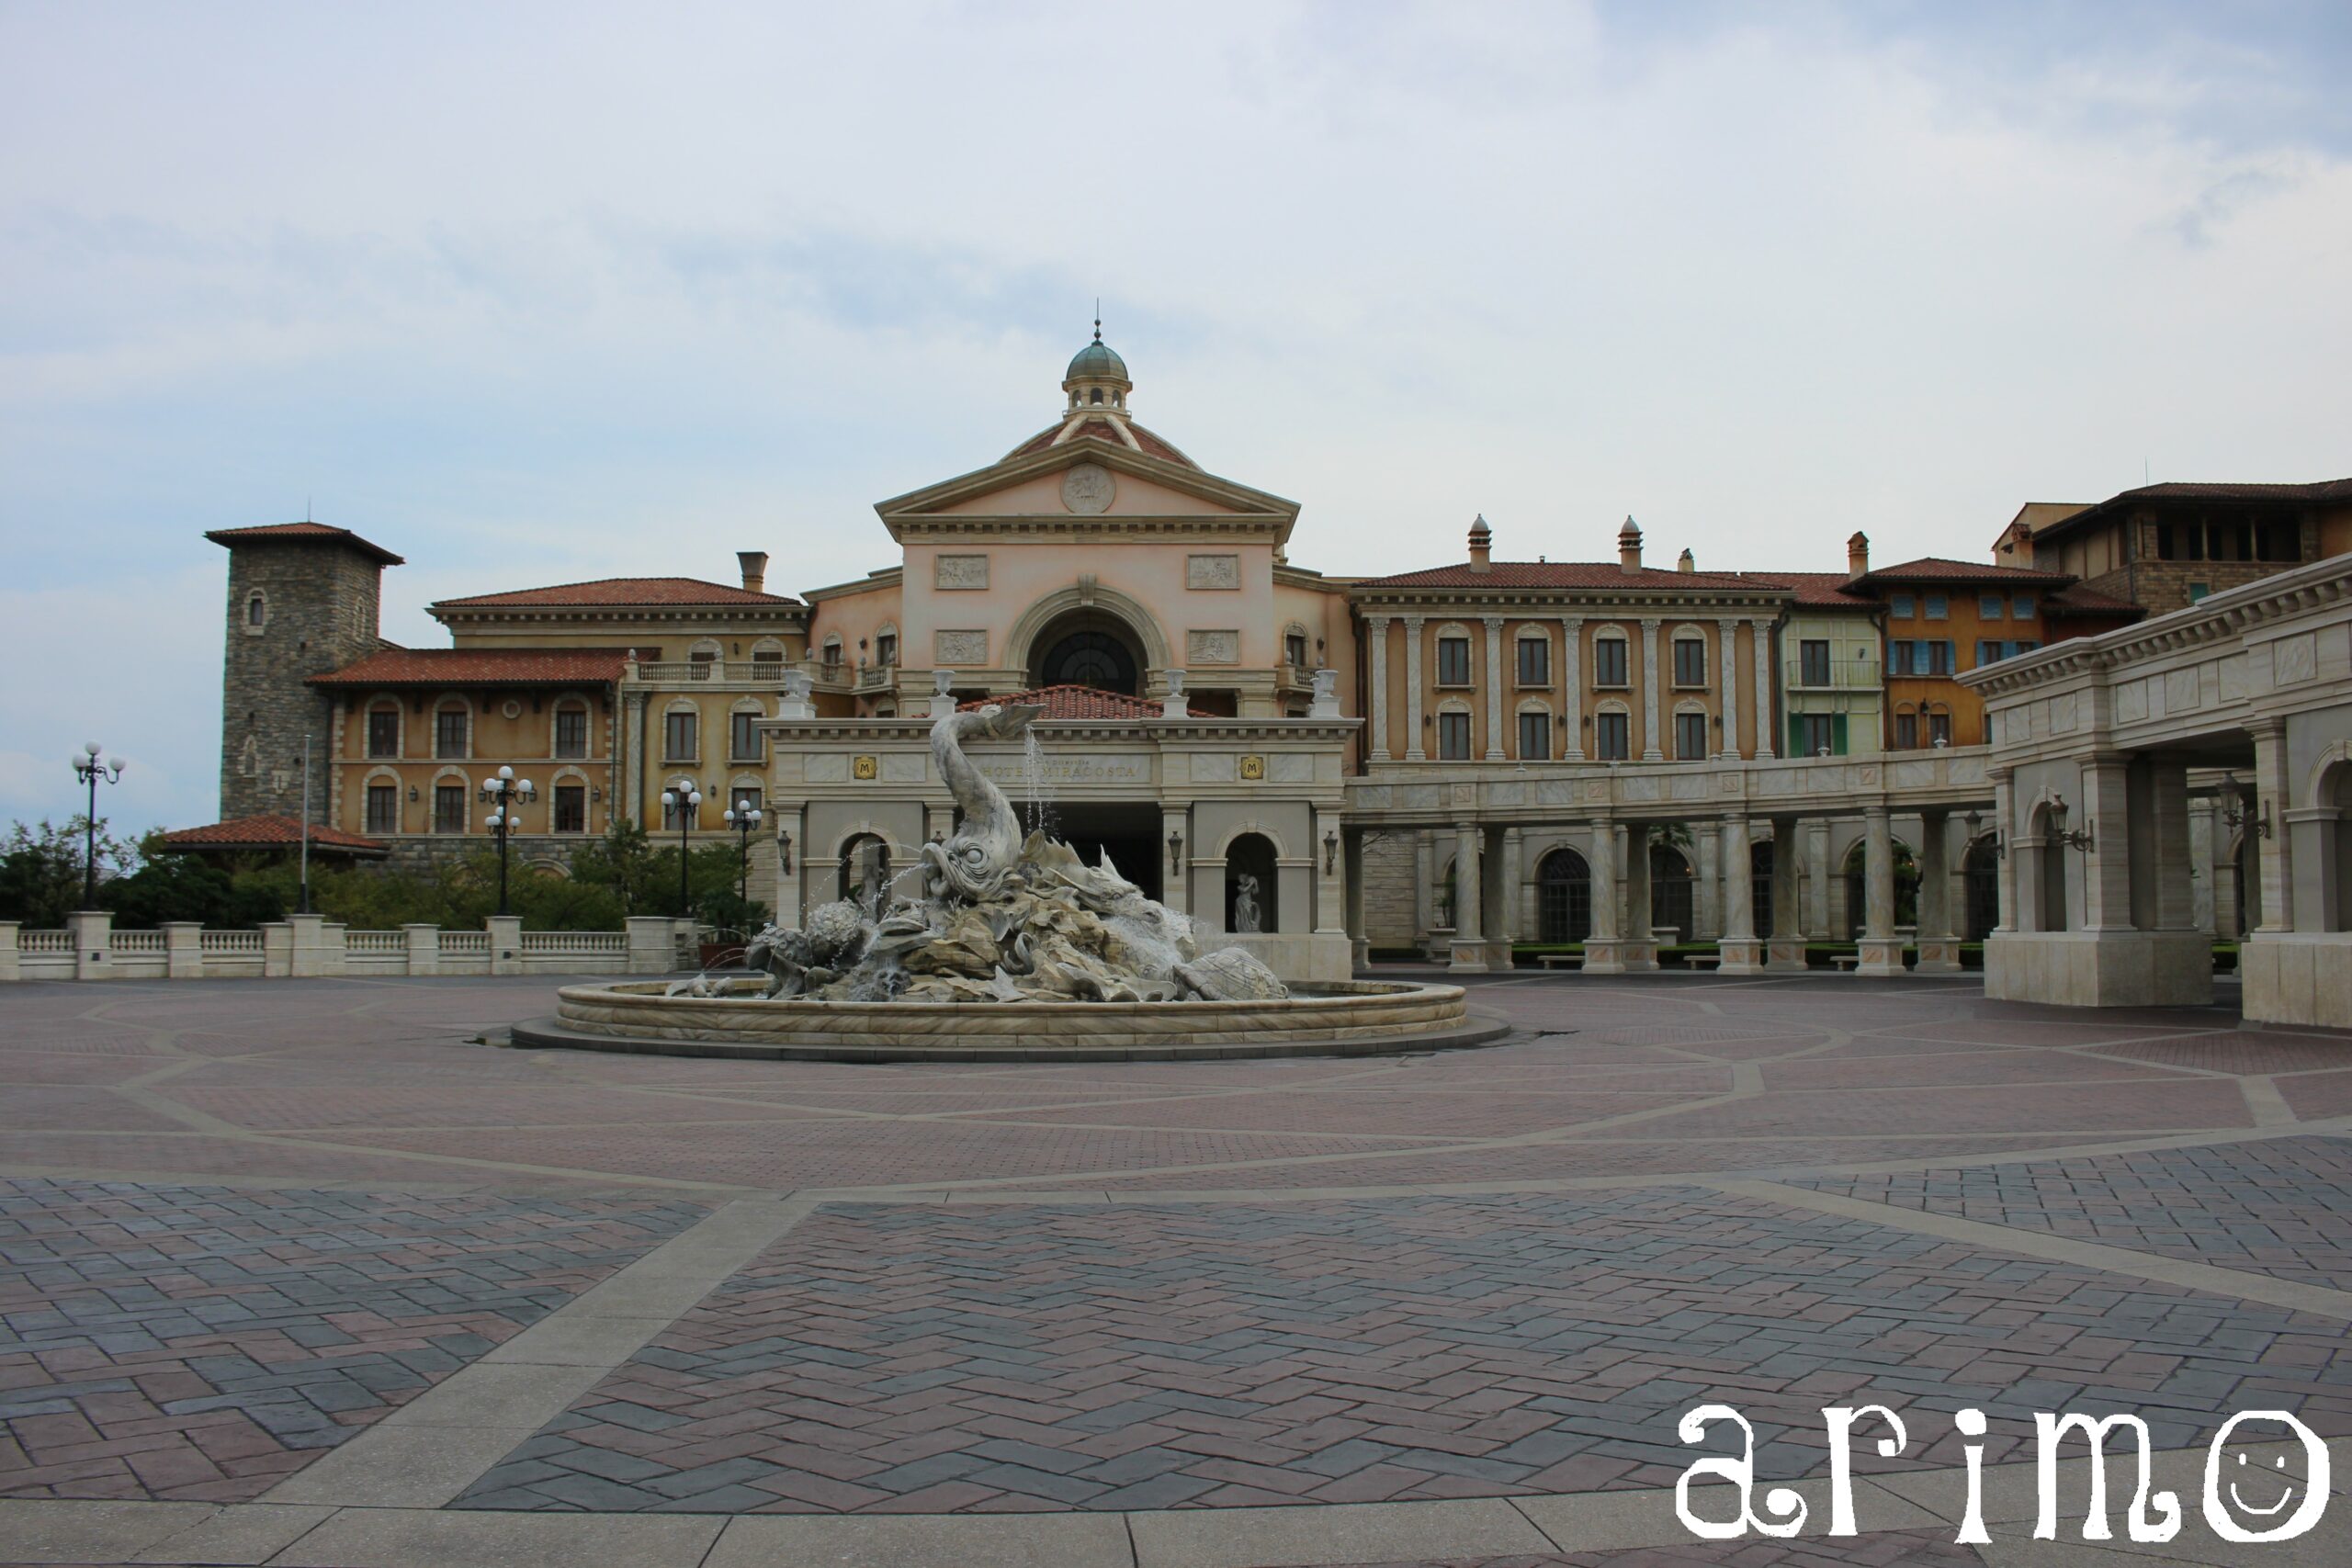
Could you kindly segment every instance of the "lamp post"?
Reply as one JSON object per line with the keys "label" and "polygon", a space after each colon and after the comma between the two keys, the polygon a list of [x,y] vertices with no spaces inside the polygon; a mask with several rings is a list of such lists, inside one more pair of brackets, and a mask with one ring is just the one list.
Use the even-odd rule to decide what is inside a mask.
{"label": "lamp post", "polygon": [[528,778],[517,780],[511,766],[502,765],[495,775],[481,787],[480,799],[493,806],[484,823],[497,836],[499,870],[497,914],[503,917],[509,915],[508,840],[514,825],[515,806],[536,799],[536,788]]}
{"label": "lamp post", "polygon": [[681,834],[680,914],[691,915],[687,861],[690,850],[690,832],[703,796],[696,784],[689,779],[681,779],[670,789],[663,792],[660,799],[664,807],[674,811]]}
{"label": "lamp post", "polygon": [[737,800],[734,806],[724,813],[724,819],[740,832],[740,847],[739,899],[748,906],[748,845],[751,833],[763,818],[763,812],[746,798]]}
{"label": "lamp post", "polygon": [[95,740],[85,743],[83,752],[72,758],[76,778],[87,786],[88,801],[85,812],[85,869],[84,909],[96,909],[95,821],[96,789],[100,782],[118,783],[127,764],[119,757],[100,761],[102,746]]}

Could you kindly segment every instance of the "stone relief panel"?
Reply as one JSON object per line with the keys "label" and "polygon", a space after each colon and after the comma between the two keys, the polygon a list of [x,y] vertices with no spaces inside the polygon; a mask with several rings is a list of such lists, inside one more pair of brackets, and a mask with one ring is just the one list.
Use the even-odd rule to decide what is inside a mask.
{"label": "stone relief panel", "polygon": [[2149,716],[2151,681],[2142,680],[2125,682],[2115,689],[2115,719],[2120,723],[2135,722]]}
{"label": "stone relief panel", "polygon": [[2199,669],[2192,667],[2170,671],[2164,676],[2165,707],[2166,714],[2177,714],[2192,711],[2199,705]]}
{"label": "stone relief panel", "polygon": [[989,557],[985,554],[944,554],[935,558],[934,586],[939,591],[985,591],[989,587]]}
{"label": "stone relief panel", "polygon": [[1238,554],[1193,554],[1187,558],[1187,588],[1193,591],[1238,591],[1241,585]]}
{"label": "stone relief panel", "polygon": [[1271,782],[1295,784],[1314,782],[1316,757],[1304,753],[1273,753],[1267,758],[1268,776]]}
{"label": "stone relief panel", "polygon": [[2218,662],[2218,693],[2220,700],[2232,702],[2244,700],[2247,695],[2246,656],[2242,652],[2230,655]]}
{"label": "stone relief panel", "polygon": [[812,754],[806,759],[805,777],[808,783],[846,783],[850,776],[849,758],[843,754]]}
{"label": "stone relief panel", "polygon": [[989,657],[989,633],[984,629],[937,629],[933,636],[934,664],[947,668],[965,668],[987,665]]}
{"label": "stone relief panel", "polygon": [[2078,699],[2075,694],[2064,693],[2052,698],[2050,705],[2050,729],[2052,734],[2069,734],[2076,728],[2079,721]]}
{"label": "stone relief panel", "polygon": [[2274,683],[2280,685],[2302,682],[2315,678],[2317,671],[2317,655],[2316,634],[2305,633],[2279,638],[2272,644],[2272,671]]}
{"label": "stone relief panel", "polygon": [[884,753],[881,758],[881,778],[884,783],[920,784],[925,783],[929,773],[928,760],[924,753]]}
{"label": "stone relief panel", "polygon": [[1190,665],[1231,665],[1240,661],[1238,630],[1205,630],[1194,629],[1187,632],[1187,659]]}
{"label": "stone relief panel", "polygon": [[1065,472],[1061,487],[1062,501],[1068,511],[1081,515],[1098,515],[1108,510],[1115,497],[1117,482],[1110,470],[1093,463],[1080,463]]}
{"label": "stone relief panel", "polygon": [[1191,778],[1197,783],[1232,783],[1238,780],[1238,758],[1232,753],[1193,753],[1191,759]]}

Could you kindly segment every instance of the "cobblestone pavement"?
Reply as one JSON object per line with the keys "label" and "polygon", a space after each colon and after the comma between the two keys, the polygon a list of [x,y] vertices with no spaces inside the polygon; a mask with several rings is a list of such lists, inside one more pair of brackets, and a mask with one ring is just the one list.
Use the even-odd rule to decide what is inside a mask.
{"label": "cobblestone pavement", "polygon": [[[1973,981],[1538,976],[1479,983],[1472,1001],[1521,1029],[1494,1049],[1424,1056],[1243,1063],[852,1066],[509,1052],[477,1038],[548,1006],[544,981],[324,981],[0,987],[0,1499],[116,1499],[153,1508],[249,1500],[271,1521],[381,1502],[311,1479],[379,1453],[428,1518],[553,1529],[582,1510],[710,1551],[716,1512],[766,1529],[814,1529],[848,1513],[1008,1525],[1200,1517],[1263,1506],[1475,1509],[1669,1484],[1690,1460],[1673,1418],[1705,1399],[1747,1413],[1770,1475],[1820,1473],[1819,1407],[1876,1400],[1906,1416],[1911,1449],[1862,1470],[1957,1464],[1948,1413],[1973,1402],[1992,1413],[1991,1459],[2012,1459],[2036,1409],[2137,1410],[2165,1447],[2202,1443],[2223,1413],[2258,1404],[2352,1435],[2352,1038],[2245,1026],[2229,1009],[2081,1012],[1987,1002]],[[1607,1550],[1512,1512],[1502,1532],[1340,1561],[1647,1565],[1978,1562],[1945,1531]],[[749,1202],[752,1240],[729,1254],[718,1230]],[[1155,1536],[1136,1524],[1120,1560],[1152,1568]],[[1309,1532],[1263,1563],[1316,1562]],[[365,1560],[340,1537],[319,1561]]]}

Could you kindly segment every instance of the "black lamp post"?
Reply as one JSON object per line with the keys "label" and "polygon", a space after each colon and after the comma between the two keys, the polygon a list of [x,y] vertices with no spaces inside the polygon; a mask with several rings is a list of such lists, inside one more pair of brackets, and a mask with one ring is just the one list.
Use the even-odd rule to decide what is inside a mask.
{"label": "black lamp post", "polygon": [[481,786],[480,798],[492,807],[484,823],[497,836],[499,870],[497,914],[503,917],[509,914],[508,858],[508,840],[514,827],[515,806],[536,799],[536,788],[528,778],[516,780],[512,767],[502,765],[495,775]]}
{"label": "black lamp post", "polygon": [[96,909],[95,818],[96,787],[100,782],[118,783],[127,764],[119,757],[101,761],[101,744],[90,740],[72,761],[77,779],[87,785],[88,802],[85,813],[85,894],[82,908]]}
{"label": "black lamp post", "polygon": [[663,807],[674,810],[681,835],[680,911],[682,915],[691,915],[688,868],[690,835],[703,795],[695,783],[689,779],[681,779],[672,789],[664,791],[661,797]]}
{"label": "black lamp post", "polygon": [[724,813],[724,819],[738,830],[740,842],[739,898],[748,906],[748,845],[751,833],[763,818],[763,811],[745,798],[737,800],[734,806]]}

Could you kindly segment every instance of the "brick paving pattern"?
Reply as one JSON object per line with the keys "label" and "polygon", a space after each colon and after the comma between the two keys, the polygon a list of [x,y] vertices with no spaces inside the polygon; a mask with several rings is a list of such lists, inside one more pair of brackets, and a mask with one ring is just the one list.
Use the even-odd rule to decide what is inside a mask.
{"label": "brick paving pattern", "polygon": [[1723,1542],[1692,1541],[1673,1547],[1630,1549],[1563,1555],[1516,1555],[1492,1558],[1355,1564],[1350,1568],[1982,1568],[1983,1560],[1971,1549],[1952,1544],[1948,1532],[1902,1531],[1868,1534],[1835,1541],[1750,1540]]}
{"label": "brick paving pattern", "polygon": [[460,1505],[479,1507],[842,1512],[1160,1508],[1454,1497],[1670,1484],[1693,1456],[1673,1432],[1679,1412],[1709,1399],[1735,1402],[1757,1425],[1761,1471],[1793,1476],[1820,1467],[1819,1407],[1863,1393],[1912,1415],[1915,1464],[1960,1461],[1945,1415],[1974,1404],[1995,1416],[1994,1462],[2030,1433],[2033,1410],[2139,1410],[2165,1448],[2199,1441],[2215,1415],[2259,1396],[2331,1432],[2352,1432],[2352,1352],[2338,1323],[2052,1264],[1981,1253],[1917,1234],[1683,1190],[1473,1200],[1405,1200],[1188,1208],[848,1206],[820,1213],[673,1325],[473,1487]]}
{"label": "brick paving pattern", "polygon": [[1904,1206],[2352,1291],[2352,1139],[2303,1136],[2073,1159],[1848,1177],[1799,1177],[1791,1184]]}
{"label": "brick paving pattern", "polygon": [[274,1191],[21,1179],[0,1181],[0,1496],[245,1501],[701,1216],[702,1206],[630,1197],[596,1202],[489,1196],[410,1197],[343,1191]]}

